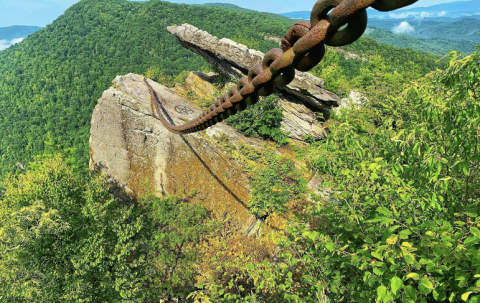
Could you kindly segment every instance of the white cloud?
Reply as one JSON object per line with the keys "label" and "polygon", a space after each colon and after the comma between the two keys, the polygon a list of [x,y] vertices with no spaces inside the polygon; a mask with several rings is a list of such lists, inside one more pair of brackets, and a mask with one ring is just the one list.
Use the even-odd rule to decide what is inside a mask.
{"label": "white cloud", "polygon": [[443,17],[447,15],[447,11],[436,12],[432,12],[434,13],[428,12],[423,11],[421,12],[414,12],[394,13],[389,13],[389,17],[393,19],[403,19],[411,17],[418,19],[430,18],[437,17]]}
{"label": "white cloud", "polygon": [[419,13],[409,12],[405,12],[407,13],[390,13],[389,16],[390,18],[395,19],[402,19],[407,18],[415,15]]}
{"label": "white cloud", "polygon": [[397,26],[392,29],[394,33],[398,34],[402,34],[415,31],[414,30],[414,27],[410,25],[407,21],[403,21]]}
{"label": "white cloud", "polygon": [[12,45],[22,42],[25,39],[23,38],[15,38],[11,40],[0,40],[0,51],[1,51],[11,46]]}

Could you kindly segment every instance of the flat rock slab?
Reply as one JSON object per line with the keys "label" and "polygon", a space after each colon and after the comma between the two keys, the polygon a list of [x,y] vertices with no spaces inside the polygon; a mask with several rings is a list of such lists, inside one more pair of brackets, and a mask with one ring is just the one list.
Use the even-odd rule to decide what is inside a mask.
{"label": "flat rock slab", "polygon": [[[220,123],[204,132],[187,135],[176,135],[168,131],[157,118],[151,106],[149,93],[142,76],[131,74],[119,76],[113,81],[114,86],[104,92],[93,112],[91,126],[90,149],[90,170],[100,171],[111,179],[120,191],[136,199],[151,191],[159,196],[196,192],[190,202],[201,204],[214,213],[217,218],[231,218],[231,223],[247,234],[256,226],[256,219],[248,210],[246,206],[251,196],[249,179],[240,164],[229,158],[226,151],[211,138],[224,134],[232,144],[243,143],[260,148],[265,144],[260,140],[245,137],[227,125]],[[165,99],[164,107],[174,124],[181,124],[196,117],[202,110],[187,100],[177,95],[171,90],[155,82],[148,80],[157,94]]]}

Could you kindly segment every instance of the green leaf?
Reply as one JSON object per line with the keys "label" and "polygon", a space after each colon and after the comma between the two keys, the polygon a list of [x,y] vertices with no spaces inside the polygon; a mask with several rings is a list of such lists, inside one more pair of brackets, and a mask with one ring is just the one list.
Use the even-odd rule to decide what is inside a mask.
{"label": "green leaf", "polygon": [[467,292],[463,294],[462,295],[461,297],[463,301],[467,301],[468,299],[468,298],[472,292],[472,291],[468,292]]}
{"label": "green leaf", "polygon": [[420,280],[419,287],[420,292],[426,295],[430,293],[433,289],[433,285],[429,280],[428,278],[423,278]]}
{"label": "green leaf", "polygon": [[247,269],[254,270],[254,265],[252,264],[247,264],[246,268],[247,266]]}
{"label": "green leaf", "polygon": [[374,268],[373,271],[377,276],[382,276],[384,273],[386,271],[379,268]]}
{"label": "green leaf", "polygon": [[414,256],[411,254],[406,254],[404,258],[405,258],[405,261],[409,264],[413,264],[415,260]]}
{"label": "green leaf", "polygon": [[427,288],[428,289],[432,290],[434,289],[433,285],[428,278],[422,278],[420,282],[420,286],[421,285]]}
{"label": "green leaf", "polygon": [[419,275],[416,273],[410,273],[407,275],[407,279],[410,278],[416,280],[420,279],[419,278]]}
{"label": "green leaf", "polygon": [[382,214],[388,217],[392,217],[392,212],[386,208],[384,207],[380,207],[376,209],[377,212]]}
{"label": "green leaf", "polygon": [[467,245],[474,244],[480,242],[480,238],[479,238],[475,236],[469,236],[471,237],[466,237],[468,238],[464,240],[463,244],[467,246]]}
{"label": "green leaf", "polygon": [[417,297],[416,290],[411,286],[405,286],[405,293],[414,301],[418,300],[417,299]]}
{"label": "green leaf", "polygon": [[385,298],[387,292],[387,288],[384,286],[382,285],[377,288],[377,301],[382,300]]}
{"label": "green leaf", "polygon": [[471,227],[470,230],[473,235],[479,238],[480,238],[480,230],[475,227]]}
{"label": "green leaf", "polygon": [[403,282],[400,278],[395,276],[391,280],[391,287],[392,291],[396,296],[397,291],[403,287]]}
{"label": "green leaf", "polygon": [[314,231],[315,232],[310,232],[306,233],[307,238],[308,237],[313,241],[314,241],[318,234],[318,232]]}
{"label": "green leaf", "polygon": [[331,252],[335,251],[334,250],[335,244],[332,242],[327,242],[325,245],[326,248]]}

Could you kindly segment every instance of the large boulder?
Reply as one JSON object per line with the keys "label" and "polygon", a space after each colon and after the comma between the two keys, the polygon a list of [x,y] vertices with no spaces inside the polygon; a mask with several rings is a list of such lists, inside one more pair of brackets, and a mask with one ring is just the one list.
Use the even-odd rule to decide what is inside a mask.
{"label": "large boulder", "polygon": [[[91,125],[90,150],[90,167],[92,171],[100,171],[111,179],[119,193],[136,199],[148,192],[161,196],[168,195],[179,195],[193,193],[192,203],[202,204],[212,212],[216,218],[229,218],[230,224],[245,234],[253,231],[257,220],[248,210],[246,205],[250,199],[250,181],[240,164],[230,158],[221,145],[213,139],[223,134],[233,144],[243,143],[260,148],[264,145],[263,141],[245,137],[222,122],[204,132],[187,135],[177,135],[168,131],[162,124],[151,107],[150,96],[142,76],[131,74],[117,77],[113,82],[114,86],[104,92],[94,110]],[[174,123],[179,124],[194,118],[201,113],[201,109],[165,86],[149,81],[156,93],[165,99],[163,106]]]}

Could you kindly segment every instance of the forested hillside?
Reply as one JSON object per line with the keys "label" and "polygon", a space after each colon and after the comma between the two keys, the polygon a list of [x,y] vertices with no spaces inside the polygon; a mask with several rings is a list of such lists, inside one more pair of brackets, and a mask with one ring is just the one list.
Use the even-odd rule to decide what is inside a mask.
{"label": "forested hillside", "polygon": [[[175,76],[186,70],[197,70],[209,68],[204,60],[179,45],[175,38],[167,32],[166,27],[173,24],[190,23],[219,37],[228,37],[263,51],[276,46],[276,42],[263,39],[268,35],[282,37],[294,21],[277,15],[210,7],[182,5],[159,1],[131,2],[124,0],[83,0],[66,11],[64,15],[50,25],[28,37],[25,41],[0,53],[0,105],[1,109],[0,130],[0,174],[14,170],[16,161],[26,162],[45,150],[45,141],[52,141],[63,149],[74,148],[73,155],[79,167],[86,168],[88,156],[88,142],[91,114],[97,100],[115,76],[130,73],[146,74],[149,70],[170,84]],[[435,56],[404,50],[379,44],[370,39],[362,39],[348,48],[371,57],[377,54],[384,58],[391,71],[404,69],[412,61],[418,73],[423,74],[435,68]],[[358,74],[364,63],[360,60],[343,60],[341,56],[334,64],[343,66],[342,74],[351,77]]]}
{"label": "forested hillside", "polygon": [[[437,38],[460,41],[468,41],[476,43],[480,43],[480,20],[465,18],[467,19],[461,19],[454,22],[447,22],[424,20],[421,19],[417,20],[410,20],[406,21],[415,29],[405,34],[413,37],[425,39],[433,38]],[[400,19],[394,20],[386,20],[370,19],[369,24],[378,28],[387,30],[391,30],[405,20]]]}
{"label": "forested hillside", "polygon": [[[403,48],[410,48],[415,50],[419,50],[441,55],[444,55],[453,50],[460,51],[465,54],[469,54],[475,51],[475,47],[476,43],[472,41],[449,40],[450,36],[442,35],[442,38],[435,37],[425,38],[417,38],[403,34],[392,33],[391,28],[387,30],[369,26],[365,34],[367,36],[379,42]],[[479,42],[480,40],[480,34],[479,36]]]}

